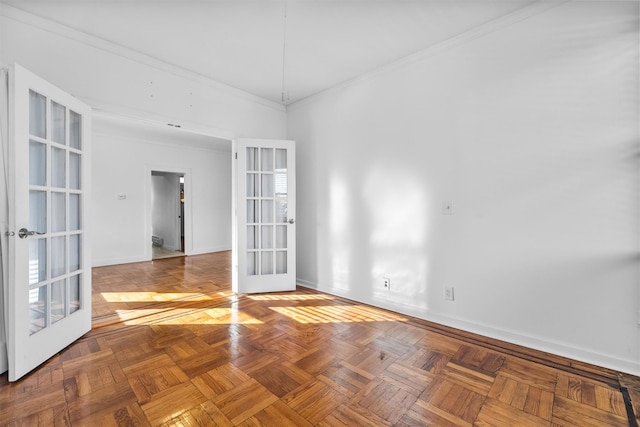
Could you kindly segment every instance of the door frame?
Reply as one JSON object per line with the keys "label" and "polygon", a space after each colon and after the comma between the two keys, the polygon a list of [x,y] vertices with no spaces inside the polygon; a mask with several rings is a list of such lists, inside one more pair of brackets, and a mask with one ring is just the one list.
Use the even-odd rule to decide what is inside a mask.
{"label": "door frame", "polygon": [[4,254],[8,254],[9,242],[7,234],[9,225],[8,210],[8,183],[6,179],[8,176],[8,170],[9,132],[8,128],[9,118],[9,93],[8,89],[9,81],[9,65],[0,62],[0,101],[3,105],[0,105],[0,151],[2,154],[2,160],[0,164],[0,267],[1,274],[0,277],[0,373],[7,372],[9,365],[8,361],[6,327],[5,323],[7,319],[5,307],[8,300],[8,257]]}
{"label": "door frame", "polygon": [[[191,187],[192,183],[192,172],[190,168],[180,168],[164,165],[145,165],[145,202],[144,206],[145,214],[145,259],[151,261],[153,257],[151,245],[152,239],[152,215],[153,211],[151,198],[152,194],[152,172],[157,172],[177,174],[184,176],[184,190],[185,194],[184,203],[184,218],[182,218],[185,227],[184,244],[184,256],[192,255],[193,249],[193,243],[192,238],[193,234],[191,217],[192,195]],[[178,226],[178,232],[180,231]]]}
{"label": "door frame", "polygon": [[231,182],[232,187],[231,194],[231,214],[232,224],[231,228],[232,234],[232,245],[231,274],[232,278],[231,285],[232,290],[238,288],[238,220],[237,216],[238,202],[237,176],[238,172],[238,142],[236,137],[232,141],[232,145],[231,160],[232,164],[231,173],[232,177]]}

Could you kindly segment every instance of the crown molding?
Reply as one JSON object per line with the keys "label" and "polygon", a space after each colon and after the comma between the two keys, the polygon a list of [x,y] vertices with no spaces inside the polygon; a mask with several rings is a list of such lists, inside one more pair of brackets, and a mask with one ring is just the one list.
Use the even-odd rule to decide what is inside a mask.
{"label": "crown molding", "polygon": [[159,70],[197,83],[236,97],[280,111],[286,111],[286,107],[279,103],[274,102],[210,78],[127,47],[74,29],[57,22],[35,15],[4,3],[0,0],[0,16],[4,17],[83,44]]}
{"label": "crown molding", "polygon": [[307,104],[353,85],[376,78],[407,66],[418,63],[449,50],[481,38],[491,33],[501,30],[554,8],[572,1],[573,0],[539,0],[503,16],[487,22],[448,39],[375,69],[294,102],[287,105],[287,111],[294,110]]}

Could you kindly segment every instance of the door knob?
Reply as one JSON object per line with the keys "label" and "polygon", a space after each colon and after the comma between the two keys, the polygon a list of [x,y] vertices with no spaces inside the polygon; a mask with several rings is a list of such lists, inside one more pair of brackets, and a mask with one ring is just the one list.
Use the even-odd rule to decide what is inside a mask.
{"label": "door knob", "polygon": [[44,233],[35,231],[31,231],[25,228],[21,228],[18,232],[18,236],[22,239],[24,239],[29,236],[36,235],[42,235],[46,233]]}
{"label": "door knob", "polygon": [[287,221],[291,224],[294,224],[295,222],[295,220],[294,219],[290,219]]}

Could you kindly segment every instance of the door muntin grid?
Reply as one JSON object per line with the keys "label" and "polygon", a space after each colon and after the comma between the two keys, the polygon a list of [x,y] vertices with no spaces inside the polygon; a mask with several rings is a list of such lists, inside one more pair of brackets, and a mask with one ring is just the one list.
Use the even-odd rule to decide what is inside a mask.
{"label": "door muntin grid", "polygon": [[32,335],[71,315],[82,308],[82,292],[83,270],[81,253],[83,233],[82,228],[82,185],[80,177],[82,162],[82,116],[43,94],[30,89],[29,98],[29,229],[39,234],[29,237],[29,279],[28,288],[29,320],[29,333]]}
{"label": "door muntin grid", "polygon": [[278,148],[252,147],[246,147],[246,173],[247,263],[247,269],[246,274],[250,276],[259,275],[287,274],[288,270],[287,264],[288,258],[287,237],[288,187],[287,150]]}

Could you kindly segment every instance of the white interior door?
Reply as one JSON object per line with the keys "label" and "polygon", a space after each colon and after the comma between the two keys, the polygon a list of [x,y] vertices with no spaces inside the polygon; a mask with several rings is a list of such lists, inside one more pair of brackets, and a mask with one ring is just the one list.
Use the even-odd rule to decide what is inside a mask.
{"label": "white interior door", "polygon": [[257,293],[295,290],[296,283],[295,238],[295,141],[282,140],[240,139],[236,142],[236,211],[234,264],[233,291],[239,293]]}
{"label": "white interior door", "polygon": [[88,106],[16,64],[10,71],[9,196],[9,233],[8,337],[9,381],[17,380],[91,329],[91,273],[86,215],[88,203],[91,110]]}

